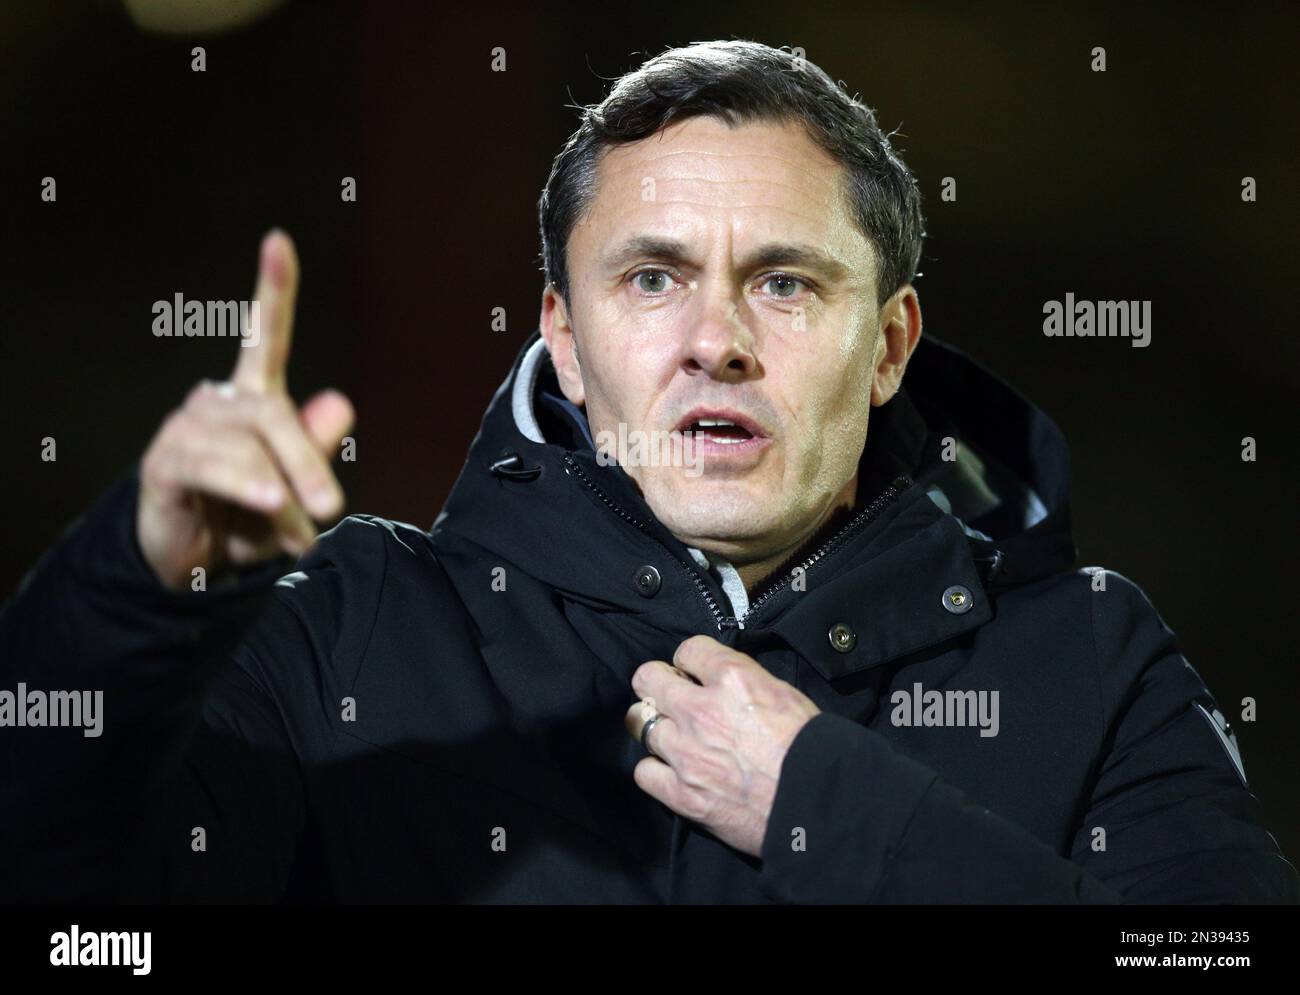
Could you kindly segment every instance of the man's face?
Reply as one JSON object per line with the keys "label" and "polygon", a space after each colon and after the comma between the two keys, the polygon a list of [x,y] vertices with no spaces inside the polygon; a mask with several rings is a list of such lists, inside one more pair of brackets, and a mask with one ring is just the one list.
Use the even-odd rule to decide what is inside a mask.
{"label": "man's face", "polygon": [[[611,148],[601,160],[593,206],[574,228],[568,244],[571,312],[551,290],[542,323],[567,396],[585,406],[594,436],[645,433],[692,432],[695,445],[676,466],[623,463],[658,518],[682,541],[744,562],[773,556],[797,543],[852,491],[866,435],[873,383],[882,351],[874,250],[853,220],[843,189],[843,169],[795,124],[748,124],[733,130],[719,119],[696,116],[637,143]],[[702,419],[739,421],[744,428],[699,425]],[[576,337],[578,363],[567,356]]]}

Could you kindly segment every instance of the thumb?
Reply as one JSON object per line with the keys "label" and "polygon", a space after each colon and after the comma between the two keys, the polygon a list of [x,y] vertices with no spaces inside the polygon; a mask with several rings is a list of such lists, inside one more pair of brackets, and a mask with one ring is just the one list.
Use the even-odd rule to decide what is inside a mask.
{"label": "thumb", "polygon": [[328,460],[338,455],[338,449],[343,439],[349,432],[355,421],[355,410],[347,397],[337,390],[327,389],[316,394],[302,406],[299,416],[304,428]]}

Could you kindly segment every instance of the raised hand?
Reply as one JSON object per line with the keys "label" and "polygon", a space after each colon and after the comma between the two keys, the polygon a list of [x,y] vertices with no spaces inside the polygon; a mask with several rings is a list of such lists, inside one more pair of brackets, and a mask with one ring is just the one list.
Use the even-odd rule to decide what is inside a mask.
{"label": "raised hand", "polygon": [[287,391],[285,374],[290,348],[299,275],[295,246],[286,234],[273,230],[262,241],[255,298],[259,306],[258,323],[241,352],[230,381],[204,381],[193,388],[182,405],[168,415],[142,458],[136,529],[142,554],[162,583],[173,588],[188,586],[196,566],[211,572],[227,564],[250,564],[283,552],[300,555],[318,534],[314,523],[335,518],[342,512],[345,498],[329,464],[354,422],[354,410],[346,397],[335,390],[322,391],[297,410]]}

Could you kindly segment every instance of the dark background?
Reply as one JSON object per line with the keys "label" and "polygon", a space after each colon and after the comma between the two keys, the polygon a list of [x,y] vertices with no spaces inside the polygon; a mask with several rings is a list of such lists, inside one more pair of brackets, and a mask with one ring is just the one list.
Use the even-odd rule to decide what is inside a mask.
{"label": "dark background", "polygon": [[[541,289],[535,204],[553,157],[577,123],[569,104],[599,101],[611,79],[671,45],[731,36],[796,47],[874,108],[922,183],[929,233],[919,288],[927,332],[968,350],[1044,407],[1071,440],[1075,531],[1081,563],[1113,567],[1143,586],[1236,726],[1252,785],[1286,854],[1300,856],[1295,710],[1300,698],[1291,626],[1300,614],[1294,499],[1297,481],[1294,432],[1300,349],[1295,313],[1298,6],[1135,7],[738,3],[534,8],[479,4],[290,2],[256,23],[218,35],[158,35],[138,31],[117,2],[0,5],[4,210],[0,294],[0,441],[5,451],[0,596],[5,598],[56,535],[141,454],[163,418],[199,378],[227,376],[238,348],[230,339],[155,339],[150,304],[159,298],[241,299],[251,295],[259,236],[274,224],[296,237],[303,274],[289,384],[297,399],[332,384],[357,405],[357,463],[338,465],[351,509],[430,526],[456,477],[484,407],[537,318]],[[1124,339],[1047,339],[1041,332],[1043,303],[1072,291],[1080,298],[1152,300],[1152,344],[1140,350]],[[358,203],[340,201],[340,177],[357,177]],[[1242,697],[1258,700],[1258,722],[1238,722]],[[41,177],[57,178],[58,202],[40,202]],[[957,178],[957,203],[938,200],[942,177]],[[57,438],[58,462],[40,461],[41,437]],[[1241,178],[1257,178],[1258,203],[1241,202]],[[207,48],[207,72],[190,71],[192,45]],[[1258,462],[1240,460],[1242,436],[1258,440]],[[509,331],[491,332],[490,311],[506,307]],[[493,47],[506,48],[508,72],[489,71]],[[1106,47],[1107,72],[1090,71],[1092,47]]]}

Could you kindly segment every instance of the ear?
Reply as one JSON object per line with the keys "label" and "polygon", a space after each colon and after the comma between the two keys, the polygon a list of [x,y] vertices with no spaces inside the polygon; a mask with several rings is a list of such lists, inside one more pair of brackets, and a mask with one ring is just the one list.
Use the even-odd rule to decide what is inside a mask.
{"label": "ear", "polygon": [[910,283],[900,288],[882,307],[879,320],[880,330],[877,345],[871,395],[871,406],[881,406],[891,399],[900,388],[907,363],[919,342],[922,331],[922,322],[918,296]]}
{"label": "ear", "polygon": [[544,291],[539,325],[542,336],[546,343],[561,388],[566,398],[574,404],[580,406],[584,403],[585,394],[576,341],[565,302],[553,285],[548,284]]}

